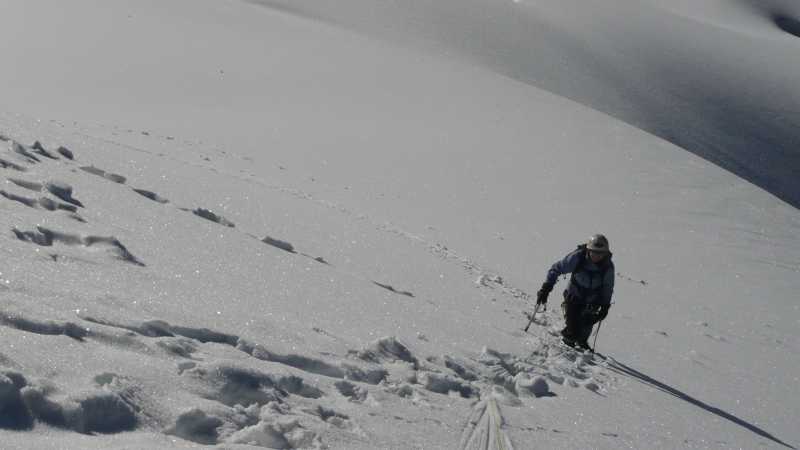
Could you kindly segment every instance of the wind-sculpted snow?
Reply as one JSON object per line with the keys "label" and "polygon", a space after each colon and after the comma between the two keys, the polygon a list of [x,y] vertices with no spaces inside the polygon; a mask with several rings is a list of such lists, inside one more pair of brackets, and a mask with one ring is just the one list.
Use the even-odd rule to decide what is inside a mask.
{"label": "wind-sculpted snow", "polygon": [[18,202],[24,205],[32,208],[36,207],[39,203],[37,199],[29,198],[22,196],[20,196],[3,191],[0,190],[0,195],[10,200]]}
{"label": "wind-sculpted snow", "polygon": [[299,410],[295,410],[288,405],[275,402],[271,402],[260,409],[257,414],[257,423],[243,428],[229,436],[225,441],[232,443],[245,443],[262,447],[271,448],[299,449],[304,448],[322,448],[323,446],[318,432],[312,429],[319,428],[325,422],[312,414]]}
{"label": "wind-sculpted snow", "polygon": [[6,159],[2,158],[0,158],[0,168],[9,169],[10,169],[21,172],[25,172],[27,169]]}
{"label": "wind-sculpted snow", "polygon": [[340,394],[346,397],[351,401],[356,402],[363,402],[367,398],[368,392],[367,390],[355,384],[348,381],[343,380],[335,383],[336,388]]}
{"label": "wind-sculpted snow", "polygon": [[29,242],[46,247],[50,247],[57,243],[69,246],[80,246],[88,249],[92,249],[98,247],[106,248],[115,258],[142,267],[146,265],[137,258],[117,239],[113,237],[97,236],[90,235],[85,237],[77,234],[66,233],[39,226],[34,230],[26,231],[15,228],[11,230],[19,240]]}
{"label": "wind-sculpted snow", "polygon": [[200,394],[212,400],[218,401],[228,406],[229,410],[212,413],[198,409],[194,409],[184,412],[166,432],[196,442],[205,444],[228,443],[242,443],[269,448],[283,448],[287,449],[317,447],[322,444],[315,428],[320,429],[324,424],[347,425],[348,417],[320,405],[309,409],[296,409],[289,398],[290,394],[311,400],[320,399],[322,391],[306,384],[299,377],[267,374],[255,370],[226,365],[205,366],[184,371],[183,377],[201,382]]}
{"label": "wind-sculpted snow", "polygon": [[173,426],[166,431],[168,433],[190,441],[206,445],[215,445],[219,436],[218,428],[222,426],[224,422],[218,417],[209,416],[203,411],[199,409],[193,409],[183,413],[178,417]]}
{"label": "wind-sculpted snow", "polygon": [[8,371],[0,372],[0,428],[15,429],[32,429],[36,420],[55,427],[66,428],[81,433],[114,433],[131,430],[137,427],[139,421],[134,407],[113,391],[96,389],[71,395],[55,400],[49,398],[54,390],[53,386],[30,383],[22,373]]}
{"label": "wind-sculpted snow", "polygon": [[445,367],[451,370],[459,377],[468,381],[474,381],[478,380],[478,376],[474,368],[469,367],[469,363],[465,361],[461,361],[451,356],[445,355],[442,357]]}
{"label": "wind-sculpted snow", "polygon": [[61,210],[74,213],[77,212],[77,206],[54,201],[46,197],[31,198],[10,193],[0,189],[0,195],[8,199],[32,208],[40,208],[49,211],[54,211]]}
{"label": "wind-sculpted snow", "polygon": [[65,421],[69,427],[80,433],[113,433],[131,430],[136,428],[138,420],[133,408],[114,392],[100,391],[83,393],[69,399],[64,411]]}
{"label": "wind-sculpted snow", "polygon": [[33,152],[39,155],[43,156],[52,160],[58,160],[59,157],[48,151],[39,141],[35,141],[31,148]]}
{"label": "wind-sculpted snow", "polygon": [[32,149],[27,148],[27,147],[15,141],[10,142],[11,151],[16,154],[20,156],[27,162],[32,164],[41,162],[42,161],[32,153]]}
{"label": "wind-sculpted snow", "polygon": [[23,376],[15,372],[0,372],[0,428],[19,430],[30,429],[33,425],[33,418],[24,403],[20,391],[27,383]]}
{"label": "wind-sculpted snow", "polygon": [[57,150],[58,153],[64,157],[69,160],[74,160],[75,158],[74,153],[69,149],[63,146],[60,146]]}
{"label": "wind-sculpted snow", "polygon": [[262,241],[262,242],[290,253],[296,253],[293,245],[286,241],[278,239],[273,238],[267,235]]}
{"label": "wind-sculpted snow", "polygon": [[445,374],[444,375],[430,372],[423,372],[418,375],[417,380],[419,384],[429,391],[441,394],[448,394],[454,391],[464,398],[470,398],[476,396],[477,392],[474,388],[452,376]]}
{"label": "wind-sculpted snow", "polygon": [[205,328],[197,328],[181,326],[174,326],[162,320],[152,320],[140,322],[125,322],[108,320],[88,315],[82,315],[83,320],[102,325],[128,330],[147,337],[167,337],[182,336],[202,343],[206,343],[210,342],[223,344],[235,347],[240,340],[237,336],[212,330]]}
{"label": "wind-sculpted snow", "polygon": [[[45,196],[41,196],[37,198],[33,198],[15,194],[4,190],[0,190],[0,196],[12,201],[19,203],[31,208],[42,209],[48,211],[66,211],[70,214],[67,216],[82,223],[86,221],[77,213],[80,203],[73,200],[70,204],[55,201]],[[20,187],[37,192],[48,191],[41,183],[34,182],[13,178],[8,178],[9,181]]]}
{"label": "wind-sculpted snow", "polygon": [[240,405],[247,407],[254,405],[261,406],[274,401],[281,401],[291,394],[309,398],[318,398],[322,396],[322,392],[312,386],[307,385],[301,378],[293,376],[277,375],[272,375],[249,369],[226,365],[217,365],[213,366],[199,366],[184,372],[183,376],[202,381],[204,387],[200,391],[201,395],[209,399],[218,401],[229,406]]}
{"label": "wind-sculpted snow", "polygon": [[[125,329],[146,338],[158,340],[156,345],[168,350],[170,354],[188,361],[180,364],[180,375],[192,381],[193,391],[202,397],[239,410],[246,418],[214,413],[204,409],[193,409],[181,414],[166,432],[200,443],[239,442],[241,436],[252,433],[273,438],[282,434],[271,434],[269,426],[254,418],[258,410],[287,411],[292,408],[289,395],[310,399],[321,399],[330,394],[309,384],[300,376],[258,370],[252,367],[225,363],[203,363],[195,355],[201,350],[197,345],[204,343],[222,344],[243,352],[257,360],[289,367],[339,380],[333,383],[334,389],[351,403],[361,405],[370,397],[369,384],[384,391],[416,402],[422,399],[420,392],[425,391],[435,395],[456,395],[466,399],[480,397],[485,399],[475,409],[475,415],[463,435],[463,448],[484,448],[474,446],[486,441],[487,425],[476,425],[490,419],[495,430],[490,433],[502,432],[503,426],[498,401],[511,408],[522,406],[525,402],[556,395],[549,386],[550,381],[568,387],[581,387],[600,393],[608,387],[608,378],[592,357],[544,340],[541,351],[536,351],[529,357],[520,357],[485,348],[479,358],[470,360],[447,355],[422,361],[405,345],[390,337],[380,339],[360,350],[350,352],[350,357],[367,361],[376,368],[374,377],[366,375],[365,367],[323,361],[306,355],[282,355],[231,334],[206,329],[172,325],[162,320],[125,323],[83,315],[82,319],[99,325]],[[319,405],[305,412],[323,422],[351,431],[359,429],[348,416]],[[496,416],[484,416],[483,405],[494,405]],[[93,339],[101,334],[98,330],[86,336]]]}
{"label": "wind-sculpted snow", "polygon": [[373,281],[374,284],[378,286],[391,292],[413,298],[414,296],[412,292],[402,290],[398,290],[392,286],[388,284],[380,283],[376,281]]}
{"label": "wind-sculpted snow", "polygon": [[106,179],[113,182],[120,184],[125,184],[127,179],[123,176],[118,174],[107,172],[101,169],[97,168],[93,166],[84,166],[79,168],[86,172]]}
{"label": "wind-sculpted snow", "polygon": [[197,208],[190,211],[197,216],[210,221],[227,227],[234,228],[235,224],[232,222],[208,209],[202,208]]}
{"label": "wind-sculpted snow", "polygon": [[148,190],[142,189],[133,189],[134,192],[151,200],[158,203],[165,204],[170,201],[162,197],[156,193]]}
{"label": "wind-sculpted snow", "polygon": [[17,314],[0,313],[0,325],[14,328],[27,332],[45,335],[60,335],[67,336],[79,341],[83,340],[88,334],[87,330],[72,322],[44,321],[30,319]]}
{"label": "wind-sculpted snow", "polygon": [[[407,380],[399,379],[390,372],[389,381],[394,379],[393,392],[401,396],[412,396],[413,384],[433,393],[444,394],[455,393],[465,398],[477,397],[480,392],[501,389],[509,398],[528,397],[533,398],[555,396],[547,381],[570,387],[584,387],[593,391],[605,390],[612,381],[603,368],[597,364],[593,357],[563,347],[552,340],[543,341],[541,350],[534,351],[531,356],[523,358],[485,348],[478,359],[471,361],[447,355],[437,358],[429,358],[424,362],[420,362],[407,347],[392,338],[382,338],[360,352],[352,351],[351,355],[368,361],[387,364],[397,361],[405,363],[416,373]],[[413,383],[404,387],[404,383],[409,380]],[[547,353],[542,357],[541,352]]]}
{"label": "wind-sculpted snow", "polygon": [[360,359],[375,363],[380,363],[386,361],[393,361],[397,360],[406,362],[411,364],[415,367],[419,366],[419,361],[412,353],[409,348],[394,337],[385,337],[377,340],[367,347],[359,351],[352,350],[351,354]]}
{"label": "wind-sculpted snow", "polygon": [[83,204],[78,200],[73,197],[73,187],[67,183],[60,181],[50,181],[44,184],[44,189],[53,195],[66,202],[83,208]]}
{"label": "wind-sculpted snow", "polygon": [[[294,399],[323,400],[327,394],[304,378],[281,370],[272,372],[230,362],[201,363],[193,362],[180,363],[180,375],[193,393],[206,400],[216,402],[225,408],[191,409],[175,417],[172,425],[163,431],[202,444],[229,443],[249,443],[273,448],[266,436],[290,444],[280,448],[304,448],[320,441],[319,435],[327,424],[351,433],[361,433],[358,425],[347,415],[320,404],[297,403]],[[0,429],[29,430],[38,422],[82,433],[114,433],[144,427],[158,426],[160,413],[156,413],[158,399],[147,398],[138,381],[109,372],[101,373],[93,377],[96,388],[64,395],[53,383],[30,383],[22,373],[7,370],[0,373]],[[2,314],[0,324],[23,331],[49,336],[68,335],[85,342],[89,340],[117,348],[137,351],[152,357],[156,355],[145,346],[122,345],[121,337],[105,331],[103,327],[123,328],[155,341],[157,346],[177,335],[193,336],[180,343],[188,354],[174,356],[187,357],[200,349],[188,342],[216,344],[220,343],[235,349],[230,335],[205,329],[174,326],[162,321],[151,321],[127,325],[86,316],[82,319],[102,327],[82,328],[70,322],[44,321],[27,319],[18,315]],[[364,388],[353,386],[354,398],[363,400],[367,396]]]}
{"label": "wind-sculpted snow", "polygon": [[359,367],[355,365],[343,363],[337,364],[327,362],[321,359],[295,354],[281,354],[270,351],[260,345],[256,345],[241,340],[237,348],[254,357],[265,361],[276,362],[308,372],[335,378],[346,379],[374,384],[379,384],[386,376],[386,370],[380,367]]}
{"label": "wind-sculpted snow", "polygon": [[[296,354],[283,354],[268,350],[265,346],[253,343],[238,336],[207,329],[173,325],[161,320],[154,320],[139,322],[128,322],[116,321],[85,315],[82,319],[96,324],[128,330],[147,337],[174,337],[179,336],[202,343],[215,343],[227,345],[247,354],[257,359],[281,364],[301,370],[305,372],[341,379],[346,379],[373,384],[377,384],[384,380],[387,374],[386,370],[380,366],[358,365],[345,362],[328,362],[322,359]],[[171,353],[186,357],[195,351],[192,345],[184,341],[160,341],[158,345]]]}
{"label": "wind-sculpted snow", "polygon": [[24,180],[22,179],[9,177],[8,180],[15,185],[23,188],[29,190],[36,192],[42,192],[44,189],[44,184],[39,182]]}
{"label": "wind-sculpted snow", "polygon": [[[7,152],[10,156],[18,158],[23,162],[29,164],[35,164],[43,162],[39,156],[55,161],[60,159],[59,155],[69,160],[74,160],[74,155],[70,150],[65,147],[61,146],[56,150],[56,154],[46,149],[44,145],[38,140],[34,142],[30,147],[22,144],[17,141],[6,136],[3,136],[4,139],[0,139],[0,141],[8,142],[8,147]],[[11,163],[10,168],[21,171],[26,171],[23,167],[16,166]],[[4,165],[0,165],[0,167],[9,168]]]}

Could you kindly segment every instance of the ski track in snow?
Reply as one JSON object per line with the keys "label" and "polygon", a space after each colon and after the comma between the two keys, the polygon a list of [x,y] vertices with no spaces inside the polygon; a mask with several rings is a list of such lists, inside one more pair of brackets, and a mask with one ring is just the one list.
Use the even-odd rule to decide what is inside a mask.
{"label": "ski track in snow", "polygon": [[503,418],[498,407],[496,399],[490,398],[477,404],[464,431],[460,447],[463,450],[513,450],[513,446],[509,438],[503,429]]}
{"label": "ski track in snow", "polygon": [[[112,433],[147,427],[203,444],[248,442],[267,447],[296,448],[320,445],[325,427],[334,426],[361,437],[363,430],[349,417],[316,403],[336,394],[355,404],[366,404],[377,389],[423,406],[427,395],[453,395],[469,401],[479,399],[463,431],[460,445],[462,449],[513,449],[513,445],[504,428],[500,404],[516,407],[541,398],[558,397],[550,388],[550,384],[588,389],[602,396],[614,382],[600,359],[561,347],[554,327],[540,339],[531,355],[521,357],[485,348],[475,360],[447,355],[419,360],[406,346],[391,336],[379,339],[366,348],[350,350],[347,355],[321,357],[275,351],[237,335],[203,328],[174,325],[162,320],[119,320],[79,314],[80,322],[37,318],[0,310],[0,327],[54,338],[65,337],[84,345],[96,344],[138,353],[155,358],[177,360],[177,374],[190,380],[195,395],[228,408],[191,409],[175,417],[163,417],[156,399],[146,397],[137,381],[123,375],[107,373],[95,375],[96,392],[53,396],[57,390],[18,371],[0,372],[0,412],[15,411],[1,416],[0,428],[29,429],[37,421],[83,433]],[[442,244],[434,243],[387,223],[380,224],[339,204],[322,200],[297,189],[265,183],[252,177],[224,174],[329,208],[423,247],[439,258],[459,264],[469,275],[478,275],[478,287],[498,290],[514,299],[529,300],[531,296]],[[71,185],[57,181],[32,181],[9,176],[8,181],[19,188],[43,194],[38,199],[0,190],[1,197],[24,207],[77,216],[78,208],[91,208],[75,198]],[[91,249],[103,247],[118,260],[145,267],[116,237],[88,236],[37,226],[32,230],[11,229],[18,240],[49,248],[56,244]],[[37,142],[29,148],[3,136],[10,146],[0,161],[0,168],[24,174],[34,165],[50,160],[69,165],[76,156],[63,146],[54,155]],[[202,354],[205,345],[221,345],[259,361],[298,371],[299,375],[267,372],[229,362],[205,363]],[[276,249],[330,265],[325,259],[300,252],[286,240],[244,233]],[[206,208],[176,208],[221,226],[236,228],[230,220]],[[126,188],[127,177],[88,165],[78,169]],[[349,274],[396,294],[414,299],[414,294],[359,274]],[[164,206],[170,202],[151,190],[130,188],[134,193]],[[330,377],[333,388],[328,391],[315,386],[305,376]],[[0,354],[0,365],[14,368],[14,362]],[[536,323],[548,328],[550,319],[544,314]]]}

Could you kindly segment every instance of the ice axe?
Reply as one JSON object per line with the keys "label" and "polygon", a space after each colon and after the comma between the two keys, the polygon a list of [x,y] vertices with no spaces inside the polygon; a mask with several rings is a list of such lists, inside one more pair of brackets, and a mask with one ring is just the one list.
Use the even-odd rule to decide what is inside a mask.
{"label": "ice axe", "polygon": [[537,305],[532,315],[529,316],[529,321],[527,325],[524,329],[526,333],[529,329],[535,318],[537,313],[539,312],[540,306],[544,306],[543,312],[544,310],[545,312],[547,307],[546,304],[537,304]]}

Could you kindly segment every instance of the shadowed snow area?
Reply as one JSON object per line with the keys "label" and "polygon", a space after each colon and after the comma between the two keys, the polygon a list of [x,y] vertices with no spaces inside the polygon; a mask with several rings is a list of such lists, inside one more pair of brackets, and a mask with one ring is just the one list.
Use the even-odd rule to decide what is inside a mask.
{"label": "shadowed snow area", "polygon": [[775,14],[773,17],[774,22],[779,28],[787,33],[800,38],[800,22],[797,18],[780,14]]}
{"label": "shadowed snow area", "polygon": [[[797,8],[793,2],[715,0],[564,2],[478,0],[423,2],[344,0],[338,2],[205,0],[94,1],[11,0],[4,3],[0,48],[6,64],[0,74],[0,447],[4,449],[174,449],[178,448],[369,449],[798,448],[800,309],[800,217],[791,176],[797,172]],[[562,280],[524,333],[539,288],[550,265],[598,231],[609,236],[617,270],[613,306],[596,339],[598,354],[581,353],[560,345]]]}
{"label": "shadowed snow area", "polygon": [[[796,81],[800,68],[796,37],[800,35],[800,6],[792,1],[745,2],[702,0],[683,7],[639,0],[615,0],[608,2],[509,0],[426,1],[350,0],[332,3],[307,0],[250,0],[255,3],[315,19],[335,23],[387,39],[428,48],[471,61],[508,76],[574,100],[628,122],[692,152],[756,184],[794,206],[800,208],[800,184],[795,180],[800,161],[800,90]],[[662,7],[676,9],[690,17],[667,13]]]}

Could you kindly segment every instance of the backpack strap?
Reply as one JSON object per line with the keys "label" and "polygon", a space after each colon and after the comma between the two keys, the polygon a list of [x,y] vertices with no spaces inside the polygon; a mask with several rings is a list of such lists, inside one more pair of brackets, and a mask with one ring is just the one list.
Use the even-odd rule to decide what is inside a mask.
{"label": "backpack strap", "polygon": [[586,258],[588,257],[587,248],[587,244],[582,244],[577,246],[576,250],[581,250],[582,252],[582,256],[579,260],[578,264],[573,272],[573,273],[578,272],[580,272],[583,268],[586,262]]}
{"label": "backpack strap", "polygon": [[[574,280],[575,274],[580,272],[584,269],[588,255],[587,248],[587,244],[582,244],[577,246],[576,251],[581,250],[582,254],[575,269],[572,271],[570,283],[571,284],[585,295],[587,290],[590,289],[580,287]],[[601,279],[604,280],[607,274],[611,267],[610,261],[606,260],[603,265],[601,272]],[[602,290],[602,283],[601,287],[596,290]]]}

